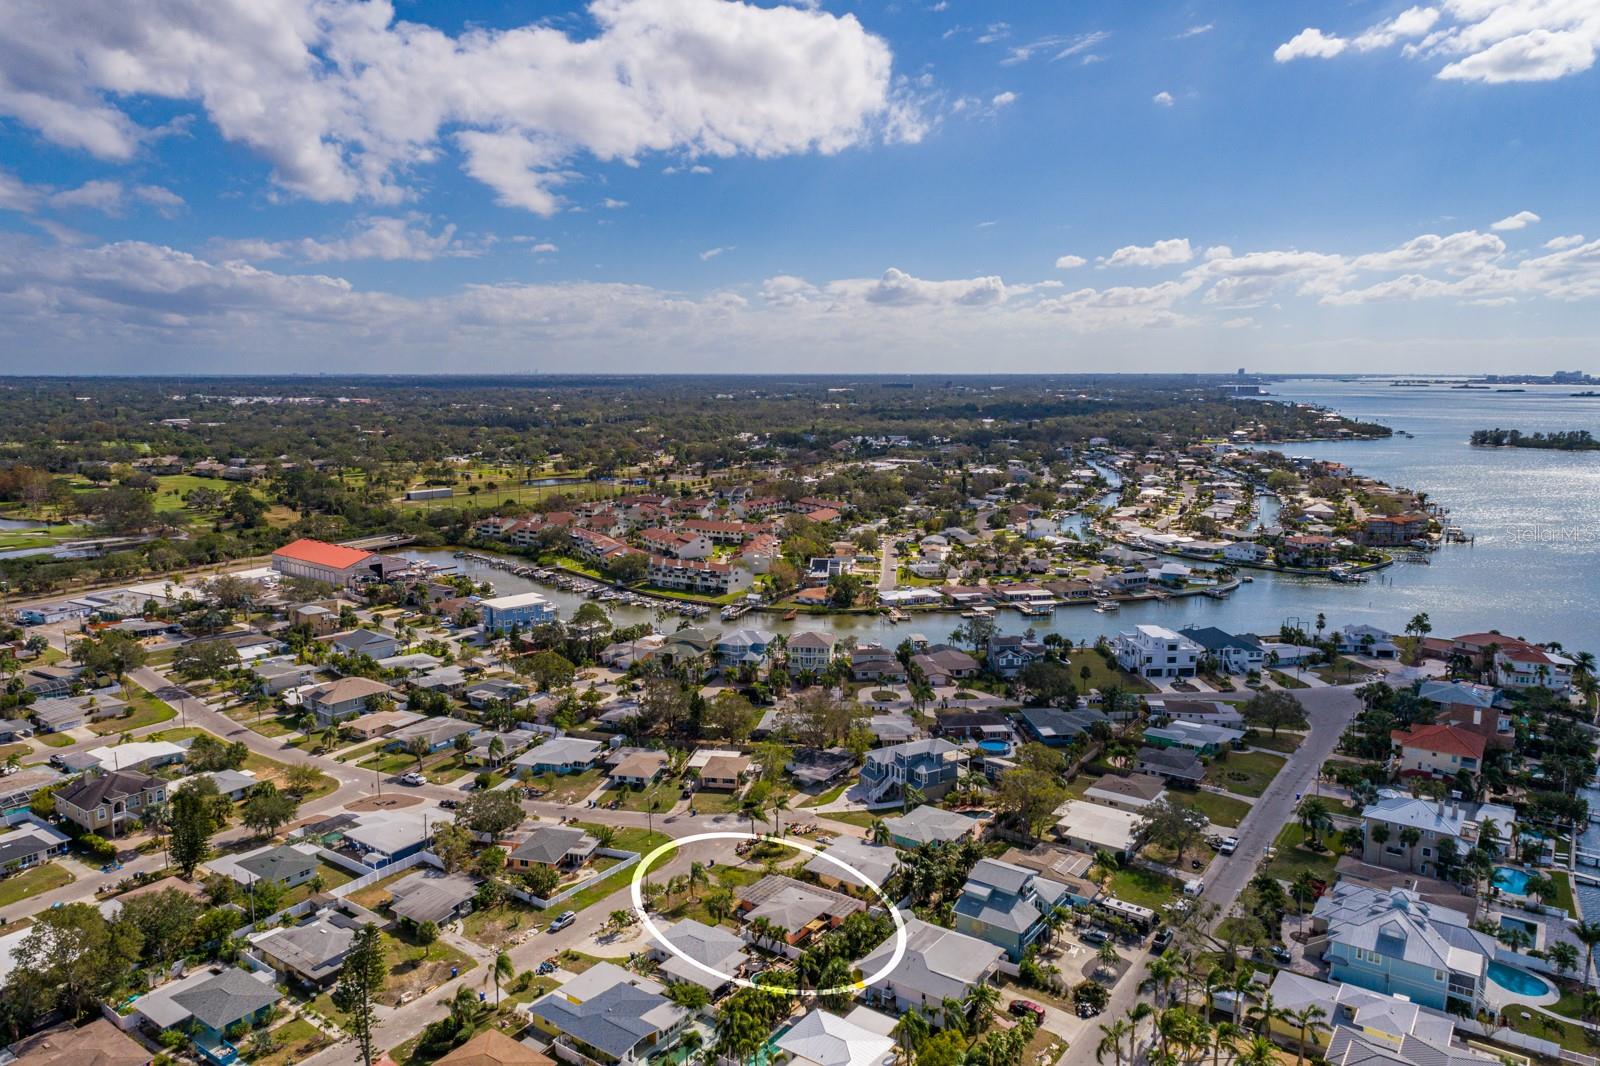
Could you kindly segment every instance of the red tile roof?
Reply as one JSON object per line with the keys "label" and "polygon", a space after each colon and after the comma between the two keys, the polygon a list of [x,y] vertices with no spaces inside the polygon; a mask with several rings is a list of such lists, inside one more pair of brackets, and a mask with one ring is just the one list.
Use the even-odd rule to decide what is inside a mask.
{"label": "red tile roof", "polygon": [[373,553],[307,538],[302,538],[280,548],[273,553],[274,557],[279,557],[337,569],[345,569],[358,564],[370,557]]}
{"label": "red tile roof", "polygon": [[1480,734],[1451,725],[1443,724],[1431,724],[1413,727],[1410,731],[1396,730],[1391,733],[1392,740],[1402,748],[1415,748],[1442,754],[1473,757],[1481,760],[1484,754],[1486,739]]}

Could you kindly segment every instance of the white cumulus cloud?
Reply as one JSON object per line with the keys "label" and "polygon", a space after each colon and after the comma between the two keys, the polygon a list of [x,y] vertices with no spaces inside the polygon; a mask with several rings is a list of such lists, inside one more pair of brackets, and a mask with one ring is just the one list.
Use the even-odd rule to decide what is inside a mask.
{"label": "white cumulus cloud", "polygon": [[1155,104],[1165,107],[1171,107],[1174,103],[1174,99],[1170,92],[1162,91],[1154,95],[1152,99]]}
{"label": "white cumulus cloud", "polygon": [[1058,269],[1073,269],[1085,265],[1088,261],[1083,257],[1069,254],[1058,257],[1055,261],[1055,267]]}
{"label": "white cumulus cloud", "polygon": [[1312,27],[1304,30],[1276,48],[1274,52],[1275,62],[1283,63],[1302,58],[1331,58],[1340,54],[1349,46],[1349,42],[1341,37],[1328,35],[1318,28]]}
{"label": "white cumulus cloud", "polygon": [[1157,267],[1185,263],[1195,257],[1188,238],[1159,239],[1151,246],[1130,245],[1119,248],[1102,261],[1107,267]]}
{"label": "white cumulus cloud", "polygon": [[1531,211],[1523,210],[1492,223],[1491,228],[1496,231],[1509,231],[1520,230],[1529,225],[1540,221],[1540,216]]}

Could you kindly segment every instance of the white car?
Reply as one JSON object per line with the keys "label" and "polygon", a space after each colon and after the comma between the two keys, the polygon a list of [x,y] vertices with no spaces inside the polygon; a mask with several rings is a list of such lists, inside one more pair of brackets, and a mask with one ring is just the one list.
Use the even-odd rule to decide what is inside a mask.
{"label": "white car", "polygon": [[1233,854],[1236,851],[1239,844],[1238,838],[1234,836],[1229,836],[1223,840],[1218,849],[1220,854],[1225,856]]}
{"label": "white car", "polygon": [[557,932],[569,926],[574,922],[576,917],[575,912],[569,910],[563,912],[554,919],[548,927],[548,932],[553,933]]}
{"label": "white car", "polygon": [[425,778],[419,773],[415,771],[410,771],[403,775],[399,779],[401,783],[410,786],[422,786],[425,782]]}

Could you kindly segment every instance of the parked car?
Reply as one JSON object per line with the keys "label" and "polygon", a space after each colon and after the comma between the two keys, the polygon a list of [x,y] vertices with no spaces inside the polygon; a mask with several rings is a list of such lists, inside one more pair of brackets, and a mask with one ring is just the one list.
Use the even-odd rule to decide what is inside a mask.
{"label": "parked car", "polygon": [[1287,965],[1291,964],[1293,960],[1293,956],[1286,946],[1281,945],[1274,945],[1270,950],[1270,954],[1275,961],[1283,965]]}
{"label": "parked car", "polygon": [[1096,928],[1092,928],[1080,934],[1079,939],[1084,943],[1088,945],[1097,947],[1103,945],[1109,940],[1109,936],[1104,930]]}
{"label": "parked car", "polygon": [[576,918],[575,912],[569,910],[563,912],[552,921],[549,927],[549,932],[554,933],[559,931],[573,924]]}
{"label": "parked car", "polygon": [[415,771],[411,771],[406,773],[399,778],[400,783],[409,786],[420,786],[425,784],[425,778],[419,773]]}
{"label": "parked car", "polygon": [[1041,1027],[1045,1023],[1045,1010],[1039,1005],[1031,1001],[1023,1000],[1014,1000],[1007,1007],[1008,1013],[1017,1016],[1031,1015]]}
{"label": "parked car", "polygon": [[438,805],[441,809],[452,810],[457,809],[459,805],[458,800],[446,798],[439,801]]}
{"label": "parked car", "polygon": [[1151,942],[1151,949],[1153,953],[1158,954],[1164,952],[1174,939],[1174,931],[1170,926],[1166,926],[1157,931]]}
{"label": "parked car", "polygon": [[1220,844],[1218,850],[1224,856],[1231,855],[1237,850],[1239,843],[1237,836],[1228,836]]}

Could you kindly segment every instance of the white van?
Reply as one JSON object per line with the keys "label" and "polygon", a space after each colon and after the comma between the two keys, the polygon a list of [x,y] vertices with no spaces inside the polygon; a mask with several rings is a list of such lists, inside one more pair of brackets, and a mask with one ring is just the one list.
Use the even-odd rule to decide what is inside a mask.
{"label": "white van", "polygon": [[1204,890],[1205,885],[1203,879],[1193,879],[1186,882],[1183,887],[1183,893],[1188,896],[1197,897],[1201,895]]}

